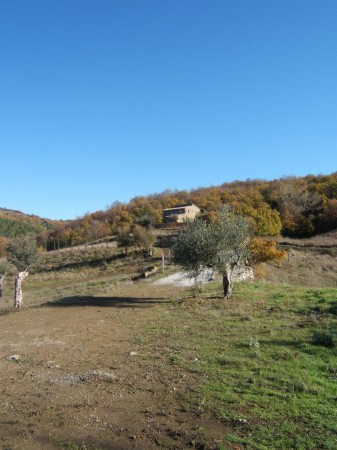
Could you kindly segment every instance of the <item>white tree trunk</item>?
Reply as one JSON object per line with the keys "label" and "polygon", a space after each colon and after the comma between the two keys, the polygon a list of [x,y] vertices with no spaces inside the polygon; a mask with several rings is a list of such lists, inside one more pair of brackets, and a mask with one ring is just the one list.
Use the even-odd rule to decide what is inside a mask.
{"label": "white tree trunk", "polygon": [[5,276],[6,275],[0,275],[0,298],[4,297],[3,296],[3,284]]}
{"label": "white tree trunk", "polygon": [[14,306],[16,308],[20,308],[22,304],[23,295],[22,290],[22,283],[24,279],[28,276],[28,272],[24,271],[25,272],[19,272],[16,277],[15,282],[15,287]]}
{"label": "white tree trunk", "polygon": [[232,297],[232,291],[233,287],[232,274],[233,270],[229,267],[228,266],[223,274],[223,282],[224,298],[227,299],[231,299]]}

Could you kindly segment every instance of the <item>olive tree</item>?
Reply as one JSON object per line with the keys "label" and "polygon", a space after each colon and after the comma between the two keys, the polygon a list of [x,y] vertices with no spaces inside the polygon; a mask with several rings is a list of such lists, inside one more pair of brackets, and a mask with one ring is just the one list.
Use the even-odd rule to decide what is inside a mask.
{"label": "olive tree", "polygon": [[128,253],[128,249],[134,245],[134,237],[132,233],[131,232],[130,228],[126,227],[118,230],[117,240],[118,244],[119,247],[123,247],[125,251],[125,255],[126,254]]}
{"label": "olive tree", "polygon": [[134,244],[141,249],[145,250],[149,256],[152,256],[153,248],[153,246],[156,240],[155,235],[149,230],[145,228],[138,225],[136,225],[133,230]]}
{"label": "olive tree", "polygon": [[15,266],[5,258],[0,258],[0,298],[4,297],[3,296],[3,288],[4,280],[7,275],[12,273],[15,272]]}
{"label": "olive tree", "polygon": [[244,264],[248,257],[249,253],[247,249],[251,236],[251,231],[249,223],[243,217],[236,215],[228,205],[224,205],[218,212],[214,221],[207,223],[199,220],[189,223],[187,227],[180,233],[174,246],[174,259],[176,263],[181,265],[184,269],[196,276],[205,268],[211,268],[221,273],[223,278],[223,283],[224,297],[229,300],[232,296],[232,280],[233,272],[236,266]]}
{"label": "olive tree", "polygon": [[17,238],[9,243],[8,248],[9,257],[9,261],[16,266],[19,272],[17,273],[15,281],[15,285],[14,308],[20,308],[22,304],[22,300],[23,296],[22,291],[22,283],[24,279],[28,276],[28,270],[31,266],[37,262],[39,255],[36,240],[32,235],[28,235]]}

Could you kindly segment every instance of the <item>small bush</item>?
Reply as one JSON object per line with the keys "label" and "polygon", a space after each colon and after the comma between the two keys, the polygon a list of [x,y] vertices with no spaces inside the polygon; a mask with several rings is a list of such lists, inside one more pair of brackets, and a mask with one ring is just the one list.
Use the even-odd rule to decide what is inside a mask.
{"label": "small bush", "polygon": [[260,345],[259,341],[255,338],[251,337],[249,342],[248,344],[250,348],[259,349],[260,347]]}

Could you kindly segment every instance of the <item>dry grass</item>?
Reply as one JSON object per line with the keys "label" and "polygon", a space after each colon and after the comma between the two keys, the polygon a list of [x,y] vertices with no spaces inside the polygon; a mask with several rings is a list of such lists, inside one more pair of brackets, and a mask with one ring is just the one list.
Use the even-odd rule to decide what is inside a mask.
{"label": "dry grass", "polygon": [[289,250],[287,259],[285,260],[280,268],[274,265],[269,264],[265,266],[267,274],[266,276],[266,280],[276,283],[283,283],[298,286],[325,287],[337,287],[337,259],[334,257],[327,254],[322,254],[318,252],[305,252],[297,250]]}
{"label": "dry grass", "polygon": [[317,235],[313,237],[304,239],[297,239],[285,237],[280,236],[277,240],[278,242],[291,247],[291,246],[295,247],[299,246],[304,248],[307,247],[332,247],[337,248],[337,230],[332,231],[323,234]]}
{"label": "dry grass", "polygon": [[[23,289],[24,295],[23,308],[39,305],[49,301],[54,301],[66,297],[81,295],[109,294],[121,285],[133,285],[132,279],[145,271],[147,267],[155,265],[160,267],[161,259],[157,256],[146,258],[139,252],[131,252],[126,255],[121,249],[111,248],[90,249],[71,252],[50,252],[42,254],[36,270],[30,272],[29,277],[25,280]],[[14,276],[5,278],[4,295],[0,302],[0,313],[7,312],[13,308],[14,288]],[[165,273],[170,274],[170,268],[166,267]]]}

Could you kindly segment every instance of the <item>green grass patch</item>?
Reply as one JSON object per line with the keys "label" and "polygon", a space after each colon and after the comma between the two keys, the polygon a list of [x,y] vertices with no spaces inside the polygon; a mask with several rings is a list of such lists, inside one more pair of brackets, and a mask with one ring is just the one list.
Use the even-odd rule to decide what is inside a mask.
{"label": "green grass patch", "polygon": [[245,448],[262,449],[333,449],[337,448],[337,396],[336,392],[337,370],[336,348],[314,341],[313,336],[328,331],[335,334],[337,321],[334,308],[337,301],[337,289],[308,289],[289,286],[277,286],[260,283],[244,283],[236,286],[233,300],[227,301],[220,298],[220,286],[216,284],[207,287],[206,291],[196,299],[190,297],[174,302],[170,314],[165,314],[155,328],[148,330],[153,341],[165,340],[167,365],[174,365],[177,371],[187,371],[198,376],[200,384],[196,390],[191,389],[182,401],[182,409],[194,411],[204,407],[224,423],[224,445],[237,444]]}

